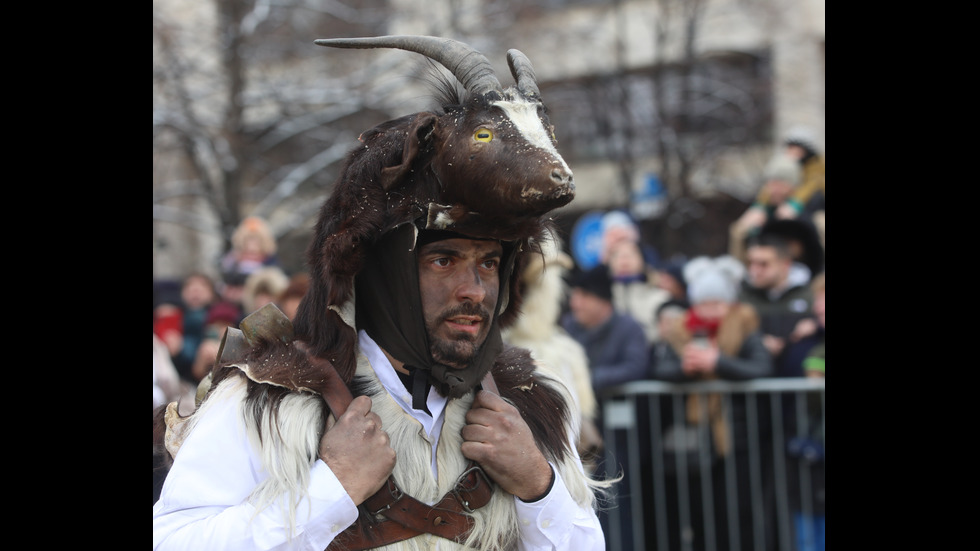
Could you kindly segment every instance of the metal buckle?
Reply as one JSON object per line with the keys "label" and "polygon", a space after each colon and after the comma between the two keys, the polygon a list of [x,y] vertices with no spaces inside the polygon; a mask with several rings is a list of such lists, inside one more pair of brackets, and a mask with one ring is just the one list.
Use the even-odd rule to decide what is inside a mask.
{"label": "metal buckle", "polygon": [[383,507],[376,511],[370,512],[371,515],[376,516],[380,515],[384,511],[390,509],[392,505],[398,501],[404,496],[404,492],[390,479],[387,483],[389,494],[393,499]]}
{"label": "metal buckle", "polygon": [[[471,492],[479,488],[481,482],[481,478],[489,485],[489,479],[483,470],[479,465],[475,465],[462,473],[458,478],[451,492],[456,499],[467,513],[472,513],[475,511],[469,507],[469,502],[462,497],[460,493],[462,491]],[[476,472],[475,483],[470,487],[464,487],[463,483],[467,477],[471,472]]]}

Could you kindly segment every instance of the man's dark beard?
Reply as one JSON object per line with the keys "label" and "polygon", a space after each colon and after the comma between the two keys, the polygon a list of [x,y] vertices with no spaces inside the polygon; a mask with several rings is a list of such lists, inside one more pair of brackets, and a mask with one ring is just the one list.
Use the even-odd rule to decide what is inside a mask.
{"label": "man's dark beard", "polygon": [[[476,346],[476,336],[462,334],[451,340],[439,339],[434,336],[434,326],[427,325],[430,343],[430,354],[435,361],[444,365],[460,369],[466,368],[478,354],[482,345]],[[483,325],[489,323],[491,314],[481,305],[474,303],[464,303],[446,312],[435,321],[436,327],[452,317],[462,315],[481,316]],[[465,346],[472,343],[473,347]]]}

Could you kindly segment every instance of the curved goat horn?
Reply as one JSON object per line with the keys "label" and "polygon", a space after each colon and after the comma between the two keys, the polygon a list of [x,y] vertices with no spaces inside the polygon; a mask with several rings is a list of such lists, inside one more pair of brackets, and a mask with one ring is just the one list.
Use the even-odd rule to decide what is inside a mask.
{"label": "curved goat horn", "polygon": [[540,92],[536,84],[536,79],[533,68],[530,61],[527,56],[517,49],[510,49],[507,53],[507,60],[512,74],[517,83],[518,90],[527,97],[540,98]]}
{"label": "curved goat horn", "polygon": [[489,62],[485,56],[468,45],[451,39],[428,36],[412,36],[395,35],[377,37],[321,39],[313,41],[318,45],[330,47],[363,49],[376,48],[394,48],[419,53],[438,62],[451,71],[468,92],[483,95],[492,91],[502,96],[502,88]]}

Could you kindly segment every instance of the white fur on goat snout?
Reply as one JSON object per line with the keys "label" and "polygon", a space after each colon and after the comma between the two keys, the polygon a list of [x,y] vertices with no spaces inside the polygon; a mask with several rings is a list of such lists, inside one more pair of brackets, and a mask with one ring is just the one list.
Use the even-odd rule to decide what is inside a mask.
{"label": "white fur on goat snout", "polygon": [[573,173],[552,143],[550,134],[545,128],[537,114],[537,104],[515,101],[501,100],[493,104],[502,109],[522,135],[530,144],[546,151],[551,154],[554,158],[568,174]]}

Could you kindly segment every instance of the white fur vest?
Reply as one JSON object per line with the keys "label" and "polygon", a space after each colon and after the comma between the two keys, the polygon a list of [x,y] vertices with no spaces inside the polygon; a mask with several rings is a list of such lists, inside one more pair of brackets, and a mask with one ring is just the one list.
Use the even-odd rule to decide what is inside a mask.
{"label": "white fur vest", "polygon": [[[320,397],[310,392],[289,392],[279,404],[276,416],[269,405],[275,402],[253,396],[253,391],[245,391],[244,377],[229,377],[214,388],[215,396],[230,393],[241,396],[244,421],[251,441],[260,455],[263,466],[270,476],[253,491],[249,499],[260,508],[282,495],[301,496],[309,484],[309,468],[316,459],[319,442],[328,410]],[[448,402],[436,454],[438,480],[431,470],[431,444],[420,423],[404,411],[383,387],[366,357],[359,352],[355,379],[359,389],[373,399],[372,411],[378,414],[397,454],[393,475],[400,488],[420,501],[433,504],[450,491],[469,462],[460,452],[465,414],[473,402],[473,393]],[[571,398],[566,387],[549,373],[531,369],[529,365],[498,363],[494,370],[502,396],[522,410],[550,462],[557,468],[566,487],[575,501],[584,506],[595,506],[594,489],[602,484],[587,478],[574,454],[560,452],[555,444],[540,441],[547,426],[554,437],[554,419],[542,420],[548,393],[567,404]],[[488,504],[473,513],[474,525],[464,546],[437,536],[427,534],[379,548],[385,550],[461,550],[502,551],[516,548],[520,529],[514,497],[497,487]],[[173,415],[168,421],[168,449],[175,456],[184,437],[193,426],[193,420],[208,407],[207,399],[195,415],[177,420]],[[578,415],[569,415],[565,420],[565,435],[578,433]],[[327,421],[328,427],[333,421],[332,415]],[[260,438],[260,427],[265,427]]]}

